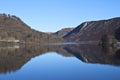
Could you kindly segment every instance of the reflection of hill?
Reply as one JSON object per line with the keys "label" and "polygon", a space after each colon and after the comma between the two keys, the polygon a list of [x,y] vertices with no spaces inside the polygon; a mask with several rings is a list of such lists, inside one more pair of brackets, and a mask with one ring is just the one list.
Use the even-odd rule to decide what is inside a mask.
{"label": "reflection of hill", "polygon": [[61,49],[60,49],[56,52],[59,54],[66,57],[72,57],[74,56],[63,48]]}
{"label": "reflection of hill", "polygon": [[32,58],[38,55],[40,55],[46,52],[53,51],[55,51],[61,47],[59,46],[60,47],[55,46],[49,47],[51,46],[38,46],[40,47],[36,46],[25,46],[27,47],[17,48],[12,49],[14,48],[8,48],[4,49],[6,48],[1,48],[0,51],[0,73],[4,73],[18,70],[20,68],[27,62]]}
{"label": "reflection of hill", "polygon": [[59,54],[66,57],[70,57],[74,56],[83,61],[84,62],[91,63],[108,64],[113,65],[120,66],[120,50],[112,49],[114,48],[109,47],[102,49],[98,46],[96,45],[87,45],[83,44],[85,45],[67,45],[69,46],[65,45],[63,46],[61,45],[57,46],[53,45],[53,46],[48,45],[44,46],[26,46],[18,48],[0,48],[0,73],[5,73],[18,70],[19,69],[25,64],[32,58],[36,56],[41,55],[47,52],[54,51],[55,51]]}
{"label": "reflection of hill", "polygon": [[79,59],[83,61],[83,62],[92,63],[106,64],[115,65],[119,65],[120,67],[120,56],[118,58],[118,55],[120,55],[120,50],[118,53],[115,53],[114,49],[110,48],[107,48],[109,49],[105,51],[101,50],[101,48],[99,46],[95,45],[73,45],[71,46],[67,46],[63,48],[65,49],[70,53],[77,57]]}

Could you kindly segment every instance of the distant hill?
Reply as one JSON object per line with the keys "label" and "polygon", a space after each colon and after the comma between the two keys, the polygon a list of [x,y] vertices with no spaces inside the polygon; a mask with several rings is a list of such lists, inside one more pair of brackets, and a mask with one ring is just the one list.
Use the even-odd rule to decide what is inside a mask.
{"label": "distant hill", "polygon": [[74,29],[63,37],[65,39],[68,41],[99,41],[103,38],[110,38],[110,40],[114,38],[120,41],[120,17],[115,17],[117,18],[114,18],[106,20],[92,21],[85,22],[81,24]]}
{"label": "distant hill", "polygon": [[53,36],[62,38],[64,36],[68,33],[74,29],[72,28],[64,28],[54,33],[52,33]]}
{"label": "distant hill", "polygon": [[13,15],[5,14],[0,14],[0,40],[12,40],[10,39],[15,40],[20,40],[20,41],[29,43],[36,42],[42,42],[40,43],[47,42],[57,42],[61,40],[61,39],[56,38],[49,35],[45,33],[37,31],[33,29],[22,21],[21,19]]}

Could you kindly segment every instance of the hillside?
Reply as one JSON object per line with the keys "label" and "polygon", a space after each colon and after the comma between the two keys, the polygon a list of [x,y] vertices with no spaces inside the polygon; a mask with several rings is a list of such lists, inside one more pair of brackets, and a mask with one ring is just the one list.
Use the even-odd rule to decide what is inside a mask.
{"label": "hillside", "polygon": [[106,20],[92,21],[85,22],[81,24],[74,29],[62,38],[66,39],[68,41],[99,41],[103,38],[106,37],[104,38],[109,38],[111,39],[116,38],[114,39],[120,40],[120,17],[116,17],[118,18],[114,18]]}
{"label": "hillside", "polygon": [[61,37],[61,38],[74,29],[72,28],[64,28],[54,33],[51,34],[56,37]]}
{"label": "hillside", "polygon": [[56,42],[62,39],[58,39],[47,34],[42,32],[37,31],[33,29],[31,29],[31,27],[26,24],[19,18],[13,15],[1,14],[0,15],[0,40],[12,40],[10,39],[15,40],[20,40],[20,41],[29,43],[36,42],[42,42],[40,43],[47,42]]}

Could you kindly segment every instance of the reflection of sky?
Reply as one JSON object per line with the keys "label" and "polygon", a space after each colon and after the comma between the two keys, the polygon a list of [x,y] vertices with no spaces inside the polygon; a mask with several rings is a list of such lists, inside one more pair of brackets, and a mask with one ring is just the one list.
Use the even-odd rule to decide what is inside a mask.
{"label": "reflection of sky", "polygon": [[0,75],[0,80],[81,80],[79,79],[84,80],[120,80],[119,74],[120,70],[120,68],[119,67],[115,67],[106,65],[93,64],[89,64],[81,62],[81,61],[74,57],[64,57],[60,55],[55,53],[56,52],[50,52],[43,55],[42,55],[32,59],[19,70],[16,72],[5,75]]}

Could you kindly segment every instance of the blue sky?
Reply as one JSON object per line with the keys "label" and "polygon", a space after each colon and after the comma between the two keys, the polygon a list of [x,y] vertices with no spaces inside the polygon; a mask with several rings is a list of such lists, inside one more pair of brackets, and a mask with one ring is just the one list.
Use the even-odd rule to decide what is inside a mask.
{"label": "blue sky", "polygon": [[96,20],[107,19],[115,17],[120,17],[120,0],[1,0],[0,3],[0,13],[5,13],[18,16],[19,17],[32,28],[43,32],[54,32],[61,29],[61,28],[70,27],[75,27],[82,23],[82,22],[87,21]]}

